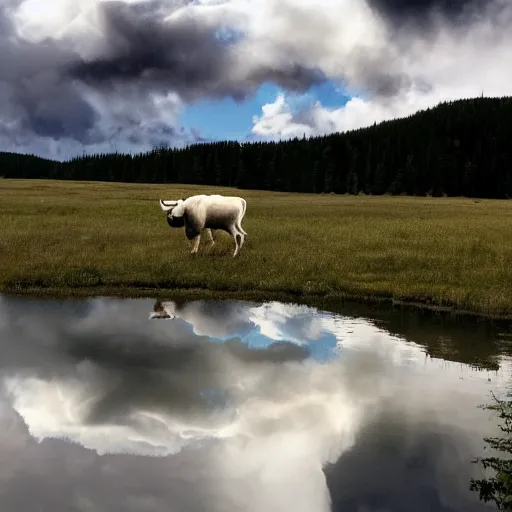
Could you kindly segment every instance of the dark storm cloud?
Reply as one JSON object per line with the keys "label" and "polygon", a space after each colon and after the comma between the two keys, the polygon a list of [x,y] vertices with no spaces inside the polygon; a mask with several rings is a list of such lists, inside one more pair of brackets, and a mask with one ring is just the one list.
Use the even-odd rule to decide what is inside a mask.
{"label": "dark storm cloud", "polygon": [[198,84],[208,82],[226,72],[229,63],[223,50],[215,39],[213,33],[192,20],[187,20],[171,29],[166,27],[162,21],[149,15],[142,15],[139,6],[117,2],[110,2],[101,6],[102,28],[104,32],[104,54],[89,62],[72,63],[69,67],[69,75],[96,86],[107,86],[137,80],[143,85],[156,86],[161,89],[196,88]]}
{"label": "dark storm cloud", "polygon": [[327,466],[324,471],[332,500],[332,511],[358,510],[369,512],[408,512],[412,510],[419,512],[489,511],[494,508],[478,500],[478,494],[469,490],[469,479],[482,477],[480,469],[470,462],[479,449],[479,439],[467,435],[463,428],[437,424],[425,415],[412,421],[408,418],[404,420],[402,414],[390,407],[392,412],[382,412],[374,422],[365,426],[359,434],[358,443],[335,463]]}
{"label": "dark storm cloud", "polygon": [[14,28],[12,22],[9,17],[9,10],[17,6],[18,2],[11,1],[0,5],[0,41],[2,41],[8,37],[12,35]]}
{"label": "dark storm cloud", "polygon": [[57,140],[64,137],[69,137],[84,143],[91,143],[98,140],[94,133],[94,129],[99,119],[99,115],[93,108],[70,83],[62,82],[57,74],[42,69],[29,79],[21,79],[13,95],[14,101],[24,110],[21,124],[22,128],[41,136],[49,137]]}
{"label": "dark storm cloud", "polygon": [[[303,91],[313,84],[323,81],[326,77],[318,70],[304,67],[297,58],[275,67],[247,66],[247,70],[234,80],[233,72],[240,64],[236,59],[236,45],[241,36],[233,40],[218,34],[219,27],[206,25],[196,18],[188,16],[168,24],[162,20],[171,12],[169,5],[158,1],[129,4],[117,1],[103,3],[98,6],[101,34],[95,42],[95,50],[89,60],[84,60],[73,50],[69,41],[50,38],[36,44],[22,39],[15,34],[10,16],[20,1],[11,0],[0,8],[0,42],[2,49],[0,68],[0,100],[7,111],[2,117],[13,121],[19,135],[29,133],[58,140],[67,137],[86,145],[102,142],[115,136],[115,128],[108,133],[101,127],[102,115],[84,96],[84,85],[102,93],[111,92],[121,101],[128,86],[131,93],[146,99],[152,92],[164,93],[174,92],[187,102],[204,97],[220,98],[230,96],[237,100],[243,100],[264,82],[272,81],[285,88]],[[179,135],[170,127],[171,133],[147,134],[139,129],[139,137],[154,144],[154,136],[167,141]]]}
{"label": "dark storm cloud", "polygon": [[17,5],[13,0],[0,8],[0,44],[1,48],[0,69],[0,98],[3,109],[8,108],[9,118],[16,120],[16,125],[20,133],[27,132],[59,139],[68,136],[84,143],[93,142],[95,137],[94,129],[99,117],[92,107],[84,98],[71,80],[62,80],[62,71],[65,64],[79,57],[56,41],[48,40],[37,44],[18,38],[15,33],[10,15],[11,9]]}
{"label": "dark storm cloud", "polygon": [[410,89],[414,84],[413,78],[403,71],[393,71],[391,67],[373,65],[369,58],[361,60],[358,75],[360,81],[366,85],[365,89],[374,96],[383,97],[390,97],[395,96],[405,89]]}
{"label": "dark storm cloud", "polygon": [[396,97],[402,92],[414,89],[423,92],[428,92],[433,88],[433,84],[421,76],[412,76],[405,71],[400,69],[400,65],[396,65],[392,56],[383,54],[380,59],[373,58],[369,56],[361,57],[357,66],[357,77],[358,83],[362,85],[364,91],[374,97],[383,99]]}
{"label": "dark storm cloud", "polygon": [[489,0],[367,0],[370,6],[380,13],[380,14],[396,28],[405,24],[411,24],[417,29],[425,28],[426,29],[431,27],[435,16],[440,16],[445,20],[453,24],[463,24],[468,22],[471,18],[480,13],[490,4]]}
{"label": "dark storm cloud", "polygon": [[259,67],[249,71],[239,79],[234,79],[232,75],[235,64],[235,52],[230,41],[217,37],[217,28],[201,24],[197,19],[186,18],[170,23],[164,22],[160,16],[153,16],[150,11],[142,11],[139,5],[120,2],[109,2],[100,6],[104,39],[101,53],[91,60],[72,63],[67,68],[68,75],[95,87],[112,88],[121,83],[133,82],[146,90],[175,91],[188,102],[204,96],[219,97],[230,96],[237,100],[242,100],[264,82],[271,81],[289,89],[304,91],[312,85],[327,79],[318,69],[310,69],[293,60],[279,68]]}
{"label": "dark storm cloud", "polygon": [[[277,343],[264,350],[252,350],[235,338],[225,344],[197,343],[190,335],[189,346],[161,346],[150,344],[145,340],[130,339],[130,345],[115,342],[108,338],[92,336],[89,332],[86,338],[67,338],[64,349],[76,362],[88,360],[102,370],[96,377],[100,399],[92,405],[86,421],[92,424],[102,424],[120,421],[129,412],[140,409],[164,412],[184,419],[191,414],[202,416],[214,412],[228,397],[229,393],[219,376],[218,357],[232,357],[242,363],[252,365],[270,363],[279,364],[288,361],[300,361],[308,358],[308,351],[291,343]],[[204,390],[218,390],[206,395]]]}

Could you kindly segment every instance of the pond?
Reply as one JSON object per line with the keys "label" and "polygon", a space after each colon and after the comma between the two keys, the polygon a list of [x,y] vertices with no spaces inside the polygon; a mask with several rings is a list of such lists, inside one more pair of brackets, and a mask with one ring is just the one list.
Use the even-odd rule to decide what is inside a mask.
{"label": "pond", "polygon": [[185,302],[96,298],[79,300],[47,300],[0,295],[0,511],[14,511],[242,511],[253,512],[282,511],[464,511],[493,510],[468,489],[470,477],[480,477],[479,467],[470,460],[484,454],[484,436],[497,434],[496,421],[478,406],[508,392],[511,374],[511,341],[506,327],[433,313],[351,307],[335,313],[293,304],[222,301],[195,301]]}

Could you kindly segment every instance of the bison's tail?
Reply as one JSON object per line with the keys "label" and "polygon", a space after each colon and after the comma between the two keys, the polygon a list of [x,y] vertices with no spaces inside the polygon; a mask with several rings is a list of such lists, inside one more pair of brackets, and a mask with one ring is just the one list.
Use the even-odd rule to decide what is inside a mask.
{"label": "bison's tail", "polygon": [[246,211],[247,204],[245,199],[241,198],[242,204],[242,211],[240,215],[236,226],[244,235],[244,236],[248,236],[247,232],[242,228],[241,223],[244,218]]}

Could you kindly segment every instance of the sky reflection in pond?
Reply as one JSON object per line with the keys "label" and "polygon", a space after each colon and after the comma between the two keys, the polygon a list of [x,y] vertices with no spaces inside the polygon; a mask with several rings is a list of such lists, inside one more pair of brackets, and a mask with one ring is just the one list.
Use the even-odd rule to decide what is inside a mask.
{"label": "sky reflection in pond", "polygon": [[475,494],[468,491],[468,480],[478,469],[469,462],[484,449],[483,436],[494,432],[487,413],[476,407],[490,398],[490,392],[505,393],[510,380],[510,359],[502,353],[492,354],[500,369],[494,372],[427,356],[428,347],[387,331],[368,318],[335,314],[292,304],[195,301],[179,305],[171,301],[96,299],[76,301],[43,301],[0,296],[1,389],[0,406],[0,457],[11,462],[0,470],[0,510],[32,510],[35,502],[45,510],[171,510],[248,511],[409,510],[414,500],[414,510],[485,510]]}

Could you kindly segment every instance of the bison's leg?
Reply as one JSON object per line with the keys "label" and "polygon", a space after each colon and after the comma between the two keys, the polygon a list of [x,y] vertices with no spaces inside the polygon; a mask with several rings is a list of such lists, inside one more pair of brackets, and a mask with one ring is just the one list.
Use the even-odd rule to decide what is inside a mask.
{"label": "bison's leg", "polygon": [[242,228],[241,223],[243,215],[243,213],[236,221],[235,226],[239,232],[246,236],[248,235],[246,231]]}
{"label": "bison's leg", "polygon": [[199,245],[201,237],[201,236],[200,232],[198,235],[193,238],[193,247],[191,253],[192,254],[194,254],[198,252]]}
{"label": "bison's leg", "polygon": [[239,249],[240,251],[244,243],[245,239],[245,232],[242,231],[244,230],[238,230],[238,235],[240,238],[239,247]]}
{"label": "bison's leg", "polygon": [[239,246],[237,238],[238,233],[235,227],[233,226],[229,228],[229,233],[233,238],[235,242],[235,250],[233,254],[233,258],[234,257],[238,254],[239,248]]}
{"label": "bison's leg", "polygon": [[215,243],[211,229],[207,228],[206,230],[208,234],[209,240],[209,242],[210,240],[212,247]]}
{"label": "bison's leg", "polygon": [[[235,242],[236,246],[234,251],[233,256],[234,257],[238,254],[240,249],[243,244],[244,239],[244,235],[238,231],[236,227],[234,226],[232,227],[231,227],[229,232],[233,238]],[[240,237],[240,244],[238,241],[238,237]]]}
{"label": "bison's leg", "polygon": [[247,236],[247,232],[243,229],[241,225],[240,220],[237,220],[236,225],[237,230],[242,234],[245,236]]}

